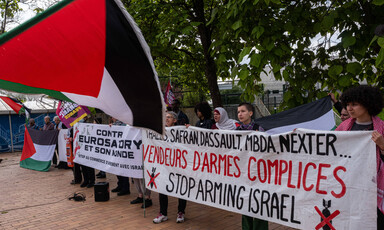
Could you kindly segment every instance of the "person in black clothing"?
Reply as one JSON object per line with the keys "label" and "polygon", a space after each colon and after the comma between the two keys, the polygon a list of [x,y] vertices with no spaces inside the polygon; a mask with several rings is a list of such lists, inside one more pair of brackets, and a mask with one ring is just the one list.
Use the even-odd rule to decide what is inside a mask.
{"label": "person in black clothing", "polygon": [[[117,179],[118,179],[117,183],[117,187],[111,190],[111,192],[116,192],[118,196],[129,195],[130,193],[130,188],[129,177],[121,176],[117,175]],[[113,125],[125,126],[127,125],[120,121],[115,118],[111,117],[111,123],[108,125],[112,126]]]}
{"label": "person in black clothing", "polygon": [[195,106],[194,110],[199,119],[199,121],[197,121],[195,126],[198,127],[202,128],[211,129],[211,128],[214,123],[215,122],[211,119],[212,115],[212,110],[208,103],[206,102],[200,102]]}
{"label": "person in black clothing", "polygon": [[[91,167],[83,165],[80,165],[81,169],[81,172],[83,176],[83,183],[79,186],[81,187],[85,187],[90,188],[94,186],[95,182],[95,169]],[[85,116],[81,122],[88,123],[90,123],[89,115],[87,116]]]}
{"label": "person in black clothing", "polygon": [[178,125],[182,125],[189,124],[189,120],[187,115],[180,110],[180,106],[181,104],[179,100],[177,99],[175,99],[172,104],[172,111],[176,113],[177,115],[177,123]]}

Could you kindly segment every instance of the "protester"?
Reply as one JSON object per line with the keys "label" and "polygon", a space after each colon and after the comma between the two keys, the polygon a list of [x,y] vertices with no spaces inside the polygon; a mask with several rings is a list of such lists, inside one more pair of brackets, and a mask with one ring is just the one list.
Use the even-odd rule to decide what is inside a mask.
{"label": "protester", "polygon": [[239,125],[236,120],[230,119],[229,118],[227,112],[224,108],[220,107],[216,107],[214,111],[214,120],[216,123],[212,125],[212,129],[232,130],[235,130],[238,125],[239,127]]}
{"label": "protester", "polygon": [[[79,186],[81,187],[85,187],[90,188],[94,186],[95,182],[95,169],[91,167],[83,165],[80,165],[83,178],[83,183]],[[88,116],[90,115],[86,116],[80,121],[78,122],[85,123],[89,123],[91,122],[89,118],[91,118]]]}
{"label": "protester", "polygon": [[[55,152],[53,156],[52,162],[53,164],[57,164],[56,168],[63,169],[69,169],[66,162],[59,162],[57,165],[58,158],[57,156],[59,155],[58,148],[58,143],[57,143],[55,148]],[[53,120],[54,120],[54,129],[56,130],[67,129],[67,128],[61,121],[59,117],[60,116],[55,116]]]}
{"label": "protester", "polygon": [[43,129],[44,131],[49,130],[54,130],[54,124],[50,122],[50,118],[49,116],[45,116],[44,119],[45,125],[44,123]]}
{"label": "protester", "polygon": [[39,130],[39,128],[37,124],[35,124],[35,120],[32,118],[30,118],[29,121],[28,128]]}
{"label": "protester", "polygon": [[340,101],[336,99],[335,95],[332,93],[327,94],[331,97],[331,101],[333,102],[333,105],[338,112],[340,115],[343,108],[342,105]]}
{"label": "protester", "polygon": [[[254,110],[253,106],[249,103],[243,103],[239,104],[238,109],[238,118],[240,122],[240,126],[239,126],[235,129],[240,130],[253,130],[258,131],[259,127],[259,125],[255,123],[252,119],[253,113],[254,115]],[[245,215],[242,215],[242,229],[245,230],[268,230],[268,222],[264,220],[259,219],[250,217]]]}
{"label": "protester", "polygon": [[196,105],[194,110],[196,114],[199,119],[199,121],[197,121],[195,126],[198,127],[202,128],[211,129],[214,122],[213,121],[211,118],[212,116],[212,112],[211,108],[207,102],[201,102]]}
{"label": "protester", "polygon": [[[79,164],[73,162],[73,167],[72,167],[74,178],[74,179],[69,183],[73,185],[76,184],[81,184],[82,180],[82,176],[81,169]],[[69,130],[68,128],[68,136],[70,144],[71,145],[70,148],[73,149],[73,129],[72,126]],[[75,152],[72,153],[75,154]],[[76,157],[75,155],[74,157]]]}
{"label": "protester", "polygon": [[[341,95],[341,102],[348,112],[350,116],[350,118],[341,123],[336,130],[339,131],[352,131],[373,130],[372,139],[376,144],[377,175],[377,185],[378,189],[377,196],[377,229],[384,229],[384,169],[384,123],[377,115],[382,111],[384,104],[383,96],[378,88],[370,86],[358,86],[348,90]],[[371,154],[369,153],[361,153],[364,154]]]}
{"label": "protester", "polygon": [[177,115],[177,123],[178,125],[182,125],[189,124],[189,120],[187,115],[180,110],[180,106],[181,104],[179,100],[177,99],[175,99],[172,104],[172,111],[176,113]]}
{"label": "protester", "polygon": [[[145,188],[144,179],[133,178],[133,182],[138,193],[138,197],[130,202],[132,204],[137,204],[142,203],[144,204],[140,207],[142,208],[146,208],[152,206],[152,201],[150,197],[151,195],[151,190]],[[144,199],[145,197],[145,201]]]}
{"label": "protester", "polygon": [[350,116],[346,108],[342,108],[341,112],[340,113],[340,117],[342,121],[342,122],[350,118]]}
{"label": "protester", "polygon": [[[100,179],[102,178],[106,178],[106,173],[103,171],[99,171],[98,175],[97,173],[96,176],[96,177]],[[95,118],[93,124],[102,124],[102,118]]]}
{"label": "protester", "polygon": [[[129,178],[127,177],[117,175],[118,180],[116,188],[112,189],[112,192],[116,192],[118,196],[126,195],[130,194],[130,187]],[[127,125],[113,117],[112,116],[110,126],[113,125],[126,126],[124,125]]]}
{"label": "protester", "polygon": [[[165,221],[168,220],[167,214],[168,204],[168,196],[160,193],[159,192],[160,210],[159,214],[157,217],[153,219],[153,223],[157,224]],[[184,222],[185,218],[185,210],[187,202],[186,200],[178,198],[178,212],[176,222],[180,223]],[[177,121],[177,114],[171,111],[166,113],[166,127],[171,127],[176,125]]]}
{"label": "protester", "polygon": [[61,121],[59,117],[60,116],[55,116],[54,119],[54,129],[61,130],[61,129],[65,129],[67,128]]}

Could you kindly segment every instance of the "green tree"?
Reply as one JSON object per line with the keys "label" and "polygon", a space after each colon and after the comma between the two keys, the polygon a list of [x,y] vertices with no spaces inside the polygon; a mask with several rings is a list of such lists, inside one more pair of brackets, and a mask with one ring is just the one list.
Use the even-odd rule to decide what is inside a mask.
{"label": "green tree", "polygon": [[6,27],[7,23],[12,22],[13,19],[16,13],[20,11],[19,4],[20,0],[0,0],[0,23],[1,21],[0,30],[0,34],[6,32]]}
{"label": "green tree", "polygon": [[159,75],[166,76],[181,76],[177,81],[193,90],[197,90],[210,93],[214,107],[222,106],[222,104],[217,82],[219,76],[223,79],[230,78],[230,70],[235,67],[236,61],[244,45],[239,38],[235,37],[236,30],[221,30],[223,24],[228,23],[226,12],[226,5],[228,1],[212,0],[214,1],[198,0],[125,0],[123,2],[141,29],[149,45]]}
{"label": "green tree", "polygon": [[[289,85],[288,90],[284,95],[284,107],[293,107],[327,95],[326,89],[331,90],[343,90],[365,80],[370,84],[376,84],[383,85],[384,55],[383,38],[376,37],[377,42],[371,42],[374,35],[375,28],[384,21],[384,0],[347,0],[343,1],[333,0],[284,1],[270,0],[258,0],[250,1],[243,0],[227,2],[227,15],[228,21],[233,23],[222,24],[222,30],[228,30],[230,26],[246,44],[242,51],[232,72],[240,77],[240,84],[246,91],[247,97],[255,94],[254,82],[260,81],[259,74],[265,70],[268,65],[277,80],[284,79]],[[244,56],[248,56],[250,63],[241,63]],[[241,78],[242,72],[247,74]]]}

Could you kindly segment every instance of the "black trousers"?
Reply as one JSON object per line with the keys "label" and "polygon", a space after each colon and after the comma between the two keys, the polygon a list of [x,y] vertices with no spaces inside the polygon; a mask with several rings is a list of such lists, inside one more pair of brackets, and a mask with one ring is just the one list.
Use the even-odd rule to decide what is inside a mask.
{"label": "black trousers", "polygon": [[378,208],[377,210],[378,214],[377,221],[377,230],[384,229],[384,215]]}
{"label": "black trousers", "polygon": [[76,183],[81,183],[82,181],[82,175],[80,165],[76,163],[74,163],[74,167],[72,168],[74,176],[74,179]]}
{"label": "black trousers", "polygon": [[94,168],[89,167],[87,166],[81,165],[81,169],[83,177],[83,181],[89,184],[92,183],[94,184],[95,182],[95,172]]}
{"label": "black trousers", "polygon": [[[160,213],[164,215],[165,216],[167,216],[168,202],[168,196],[160,193],[159,192],[160,209]],[[178,199],[178,212],[186,213],[185,212],[185,210],[187,201],[183,199]]]}
{"label": "black trousers", "polygon": [[119,176],[117,176],[118,180],[117,185],[119,186],[117,186],[120,190],[121,191],[130,191],[130,188],[129,177]]}

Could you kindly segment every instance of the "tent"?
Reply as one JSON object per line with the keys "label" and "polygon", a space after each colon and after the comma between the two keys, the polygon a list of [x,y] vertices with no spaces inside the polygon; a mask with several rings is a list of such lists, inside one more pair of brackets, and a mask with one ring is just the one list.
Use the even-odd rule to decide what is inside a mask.
{"label": "tent", "polygon": [[[10,106],[0,99],[0,152],[18,151],[22,149],[24,140],[24,134],[25,116],[23,115],[16,114]],[[46,95],[26,95],[1,91],[0,96],[6,96],[20,99],[24,101],[24,105],[31,110],[31,118],[34,118],[37,125],[42,128],[44,124],[44,117],[48,115],[52,118],[55,116],[56,109],[58,104],[58,101],[47,97]]]}

